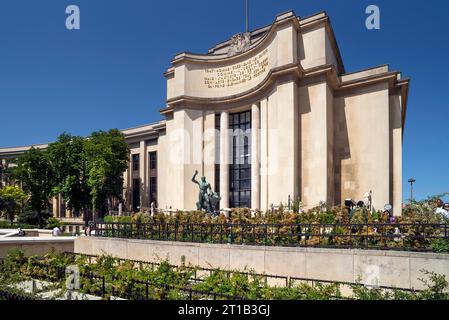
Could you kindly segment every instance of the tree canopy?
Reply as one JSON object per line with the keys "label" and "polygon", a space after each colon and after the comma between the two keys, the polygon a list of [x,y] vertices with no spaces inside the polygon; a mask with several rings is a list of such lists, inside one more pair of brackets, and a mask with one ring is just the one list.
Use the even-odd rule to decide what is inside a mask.
{"label": "tree canopy", "polygon": [[87,165],[85,153],[85,138],[77,136],[73,136],[67,133],[63,133],[58,138],[57,142],[50,144],[48,150],[49,157],[54,173],[54,183],[52,191],[52,195],[61,195],[65,201],[67,208],[76,212],[79,212],[89,207],[90,201],[90,191],[87,182],[87,175],[86,171]]}
{"label": "tree canopy", "polygon": [[90,194],[92,198],[92,206],[94,210],[100,210],[106,200],[112,201],[112,198],[122,199],[123,187],[123,172],[127,169],[129,156],[129,148],[124,139],[123,134],[119,131],[114,129],[107,132],[102,131],[94,132],[89,139],[85,140],[85,153],[87,161],[87,183],[90,189]]}
{"label": "tree canopy", "polygon": [[19,188],[15,186],[6,186],[0,189],[0,211],[3,217],[10,220],[11,224],[13,223],[15,218],[21,211],[24,202],[27,197],[27,194]]}
{"label": "tree canopy", "polygon": [[39,226],[42,227],[45,225],[45,221],[48,216],[49,198],[51,194],[54,181],[53,176],[53,169],[49,160],[47,153],[38,149],[32,148],[19,158],[14,174],[16,178],[22,182],[22,189],[30,195],[28,202],[31,209],[36,213]]}
{"label": "tree canopy", "polygon": [[20,157],[16,171],[16,177],[22,182],[24,190],[30,194],[29,204],[34,211],[42,213],[48,208],[49,199],[54,196],[61,195],[65,202],[66,208],[78,213],[82,211],[87,219],[89,210],[100,212],[108,200],[110,204],[114,198],[122,201],[123,183],[123,172],[127,169],[129,158],[129,148],[122,133],[118,130],[114,129],[106,132],[102,131],[93,132],[88,138],[73,136],[68,133],[61,134],[56,142],[50,144],[48,149],[44,151],[32,148]]}

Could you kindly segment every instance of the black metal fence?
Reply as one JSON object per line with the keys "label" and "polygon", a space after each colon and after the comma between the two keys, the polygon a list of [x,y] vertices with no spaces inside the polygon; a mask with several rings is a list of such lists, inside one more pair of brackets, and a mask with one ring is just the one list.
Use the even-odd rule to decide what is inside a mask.
{"label": "black metal fence", "polygon": [[94,231],[91,235],[105,237],[170,241],[205,243],[222,243],[271,246],[351,248],[377,249],[386,250],[431,251],[433,242],[439,239],[449,240],[449,224],[388,224],[382,223],[360,224],[217,224],[191,223],[105,223],[95,225]]}
{"label": "black metal fence", "polygon": [[[80,292],[104,298],[118,298],[134,300],[164,300],[168,299],[195,300],[244,300],[245,298],[241,296],[222,294],[216,292],[196,290],[188,286],[186,287],[175,286],[166,284],[161,285],[147,280],[130,279],[125,277],[115,276],[107,276],[96,274],[91,272],[79,273]],[[38,261],[29,261],[33,267],[33,273],[24,275],[24,279],[29,278],[39,280],[49,281],[56,283],[64,284],[67,279],[66,266],[53,266],[49,264]],[[0,300],[39,300],[38,296],[12,292],[4,289],[0,289]],[[4,267],[4,260],[0,258],[0,267]],[[7,272],[18,272],[12,269]]]}
{"label": "black metal fence", "polygon": [[[195,282],[200,282],[204,281],[204,277],[211,276],[218,271],[225,274],[226,278],[230,278],[232,274],[237,274],[248,277],[252,276],[261,279],[264,284],[274,283],[281,284],[288,286],[290,277],[280,275],[262,274],[250,272],[237,271],[225,270],[214,268],[206,268],[202,267],[185,265],[181,266],[173,265],[169,265],[175,272],[179,272],[181,269],[193,272],[190,281]],[[138,260],[123,259],[119,258],[114,258],[118,263],[118,265],[128,262],[134,263],[138,267],[149,267],[153,271],[160,266],[161,263]],[[65,252],[67,253],[64,253],[73,257],[85,257],[89,264],[95,263],[95,260],[101,256],[95,255]]]}
{"label": "black metal fence", "polygon": [[[305,283],[313,287],[314,287],[318,284],[337,284],[343,286],[351,286],[364,285],[356,282],[349,282],[328,280],[308,278],[279,275],[261,274],[253,272],[249,272],[225,270],[214,268],[209,268],[186,266],[181,267],[185,270],[189,270],[193,271],[193,275],[190,280],[195,283],[204,281],[204,276],[211,276],[215,272],[221,272],[225,274],[228,279],[234,274],[262,279],[262,284],[267,285],[275,283],[277,286],[281,285],[286,287],[290,287],[298,283]],[[122,263],[130,262],[141,268],[144,266],[148,266],[153,270],[161,265],[159,264],[161,263],[138,260],[134,260],[115,258],[119,265]],[[96,258],[97,260],[101,256],[66,252],[66,254],[74,257],[83,257],[87,258],[89,264],[95,263]],[[399,290],[407,292],[418,292],[422,290],[378,285],[377,288],[387,290]],[[170,265],[176,272],[181,266],[171,265]],[[198,274],[203,272],[203,276]]]}
{"label": "black metal fence", "polygon": [[[81,292],[105,298],[119,298],[133,300],[165,300],[170,299],[197,300],[201,299],[214,300],[224,299],[229,300],[244,300],[244,297],[215,293],[215,292],[195,290],[190,287],[182,287],[165,284],[160,285],[147,280],[130,279],[125,277],[115,276],[110,277],[89,272],[80,274],[80,288]],[[57,273],[61,275],[65,275],[62,271]],[[58,280],[65,280],[65,276]]]}
{"label": "black metal fence", "polygon": [[12,300],[19,301],[26,301],[37,300],[35,297],[28,295],[25,294],[8,291],[9,290],[0,289],[0,300],[5,300],[14,301]]}
{"label": "black metal fence", "polygon": [[[164,284],[157,284],[148,280],[132,279],[118,275],[112,275],[106,276],[97,274],[90,272],[80,273],[80,292],[108,299],[151,300],[164,300],[168,299],[185,300],[245,300],[246,297],[193,289],[192,287],[195,283],[203,281],[204,277],[198,277],[196,271],[187,286],[183,287]],[[280,285],[290,288],[298,284],[303,283],[313,287],[320,285],[338,285],[339,291],[344,286],[351,288],[364,285],[362,283],[335,281],[297,277],[279,276],[234,271],[222,270],[202,268],[197,268],[199,271],[203,271],[212,275],[213,272],[222,272],[226,274],[228,278],[234,274],[245,275],[249,277],[264,277],[265,283],[261,282],[261,286],[266,285],[269,279],[280,281],[276,286]],[[33,270],[32,274],[27,275],[28,278],[50,281],[54,283],[64,284],[67,279],[66,270],[66,266],[53,266],[40,261],[32,261]],[[0,289],[0,300],[38,300],[38,296],[23,294],[2,289]],[[118,263],[129,262],[138,263],[141,268],[144,265],[150,266],[154,268],[160,264],[156,263],[134,260],[116,259]],[[382,290],[393,290],[402,292],[417,293],[421,290],[383,286],[376,286]],[[79,256],[89,258],[89,263],[94,263],[99,256],[78,254],[72,254],[74,258]],[[330,298],[342,299],[352,299],[340,294],[334,297],[330,295]],[[3,260],[0,258],[0,266],[3,266]],[[192,267],[183,266],[183,268],[188,269]]]}

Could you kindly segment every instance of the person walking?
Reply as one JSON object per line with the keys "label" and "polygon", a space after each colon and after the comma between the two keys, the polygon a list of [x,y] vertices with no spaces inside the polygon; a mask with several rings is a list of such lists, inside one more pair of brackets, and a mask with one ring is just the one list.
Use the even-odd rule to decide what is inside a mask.
{"label": "person walking", "polygon": [[449,203],[445,203],[443,206],[443,210],[446,212],[444,213],[443,211],[443,216],[444,215],[446,220],[449,222]]}
{"label": "person walking", "polygon": [[56,228],[53,228],[52,232],[52,236],[57,237],[61,235],[62,233],[61,229],[58,227],[54,227]]}
{"label": "person walking", "polygon": [[442,200],[440,199],[439,198],[436,202],[437,204],[437,208],[435,212],[438,214],[441,214],[447,221],[449,218],[449,211],[446,209],[444,209],[449,207],[445,206],[449,204],[444,204]]}

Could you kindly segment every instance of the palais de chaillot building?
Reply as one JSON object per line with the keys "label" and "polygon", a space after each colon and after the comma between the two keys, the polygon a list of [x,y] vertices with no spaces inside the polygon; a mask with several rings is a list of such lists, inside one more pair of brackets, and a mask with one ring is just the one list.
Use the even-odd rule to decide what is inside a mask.
{"label": "palais de chaillot building", "polygon": [[[143,126],[122,130],[131,149],[129,167],[125,174],[124,196],[126,209],[135,211],[140,207],[149,207],[153,201],[161,209],[195,209],[198,198],[198,186],[191,181],[196,170],[210,182],[212,189],[221,195],[220,209],[243,207],[264,210],[299,198],[307,209],[323,202],[333,205],[341,205],[347,197],[358,201],[371,191],[373,208],[381,210],[385,204],[391,204],[395,215],[401,215],[402,197],[402,141],[407,105],[409,79],[402,78],[400,72],[391,70],[385,65],[350,73],[346,73],[329,17],[324,12],[303,19],[291,11],[277,16],[271,25],[235,36],[214,46],[205,54],[180,53],[175,56],[164,75],[167,82],[166,106],[160,110],[163,120]],[[15,157],[31,147],[0,148],[0,157],[4,163],[6,159]],[[59,197],[53,200],[53,214],[58,217],[71,217],[71,212],[65,212],[63,200]],[[45,148],[46,144],[33,147]]]}

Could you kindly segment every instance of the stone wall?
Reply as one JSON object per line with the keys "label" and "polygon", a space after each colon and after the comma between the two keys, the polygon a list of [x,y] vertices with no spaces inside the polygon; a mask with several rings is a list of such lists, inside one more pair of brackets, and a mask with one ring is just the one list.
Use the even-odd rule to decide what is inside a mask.
{"label": "stone wall", "polygon": [[425,278],[422,269],[446,275],[449,279],[449,255],[441,254],[369,250],[327,249],[311,248],[265,247],[251,246],[188,243],[142,240],[120,239],[87,237],[80,237],[75,240],[75,252],[94,255],[109,254],[119,258],[155,262],[168,258],[169,262],[176,265],[181,263],[181,258],[185,258],[186,263],[207,268],[213,267],[231,270],[242,270],[246,267],[259,273],[324,280],[354,282],[360,278],[363,282],[378,266],[380,285],[396,287],[422,289],[422,284],[418,278]]}
{"label": "stone wall", "polygon": [[41,255],[48,253],[52,248],[58,252],[74,252],[74,237],[57,237],[53,238],[33,237],[13,237],[11,238],[6,238],[0,239],[0,258],[5,258],[9,250],[14,249],[19,249],[24,251],[26,256]]}

